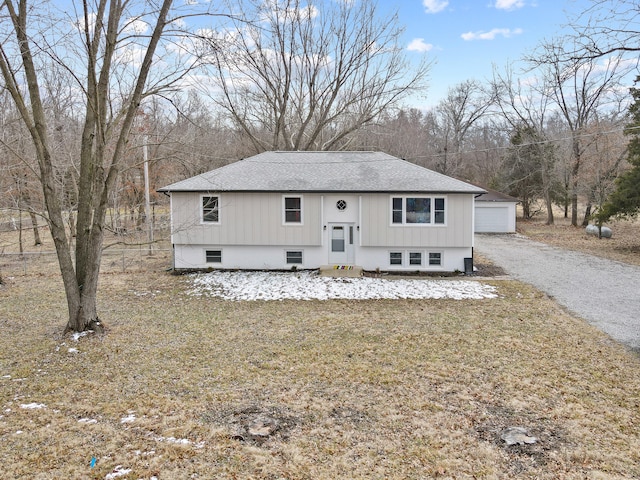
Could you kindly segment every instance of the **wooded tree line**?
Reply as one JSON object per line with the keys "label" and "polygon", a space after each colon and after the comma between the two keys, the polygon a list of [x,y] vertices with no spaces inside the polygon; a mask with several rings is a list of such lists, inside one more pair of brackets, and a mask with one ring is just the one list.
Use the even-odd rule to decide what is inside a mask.
{"label": "wooded tree line", "polygon": [[[54,238],[69,303],[69,329],[79,331],[97,324],[95,293],[104,231],[121,232],[144,223],[144,158],[148,158],[150,190],[266,150],[380,150],[451,176],[512,194],[522,200],[524,216],[534,216],[541,207],[549,223],[553,223],[553,205],[561,205],[575,226],[591,219],[616,189],[616,178],[633,167],[629,160],[629,135],[635,135],[633,97],[627,88],[640,51],[639,35],[628,35],[623,24],[640,13],[637,0],[593,1],[591,9],[570,20],[575,34],[546,41],[524,59],[526,70],[496,69],[492,79],[472,79],[450,87],[448,95],[428,111],[412,108],[411,101],[441,79],[429,79],[430,61],[410,65],[401,41],[402,28],[397,18],[382,14],[373,0],[348,2],[284,0],[228,0],[211,12],[192,2],[175,6],[172,1],[97,0],[74,4],[73,15],[48,3],[32,4],[30,0],[5,0],[0,6],[0,208],[27,214],[33,227],[46,224]],[[154,203],[166,204],[166,200],[152,193]],[[198,29],[189,25],[198,17]]]}

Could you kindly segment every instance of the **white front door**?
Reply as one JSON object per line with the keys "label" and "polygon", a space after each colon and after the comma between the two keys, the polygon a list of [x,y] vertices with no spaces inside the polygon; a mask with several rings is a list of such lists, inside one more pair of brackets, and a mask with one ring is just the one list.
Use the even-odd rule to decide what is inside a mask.
{"label": "white front door", "polygon": [[330,224],[329,241],[329,264],[354,264],[354,224]]}

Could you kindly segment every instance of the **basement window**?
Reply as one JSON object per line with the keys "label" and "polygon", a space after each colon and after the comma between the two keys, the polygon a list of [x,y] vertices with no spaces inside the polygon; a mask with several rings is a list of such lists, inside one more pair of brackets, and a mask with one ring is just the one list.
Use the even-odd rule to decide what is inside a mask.
{"label": "basement window", "polygon": [[422,253],[420,252],[410,252],[409,255],[409,264],[412,265],[421,266],[422,264]]}
{"label": "basement window", "polygon": [[222,263],[222,251],[220,250],[206,250],[205,254],[206,258],[206,263]]}
{"label": "basement window", "polygon": [[390,260],[389,258],[390,265],[402,265],[402,252],[390,252]]}
{"label": "basement window", "polygon": [[303,262],[303,255],[302,251],[287,251],[286,254],[286,263],[289,264],[302,264]]}
{"label": "basement window", "polygon": [[432,266],[441,266],[442,264],[442,254],[438,252],[430,252],[429,255],[429,265]]}

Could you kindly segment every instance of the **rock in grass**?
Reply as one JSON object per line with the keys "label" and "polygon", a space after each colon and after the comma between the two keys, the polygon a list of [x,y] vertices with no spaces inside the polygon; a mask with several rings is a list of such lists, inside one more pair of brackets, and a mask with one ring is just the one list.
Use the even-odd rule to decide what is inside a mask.
{"label": "rock in grass", "polygon": [[502,431],[500,438],[509,446],[517,444],[522,445],[529,444],[533,444],[537,442],[538,438],[529,435],[527,430],[522,427],[509,427]]}

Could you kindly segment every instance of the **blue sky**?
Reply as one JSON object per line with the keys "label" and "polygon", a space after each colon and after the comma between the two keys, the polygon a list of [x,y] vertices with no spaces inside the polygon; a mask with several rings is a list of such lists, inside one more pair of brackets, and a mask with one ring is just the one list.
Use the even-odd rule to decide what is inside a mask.
{"label": "blue sky", "polygon": [[380,12],[398,10],[400,23],[406,27],[405,38],[410,57],[416,59],[425,54],[436,62],[431,71],[430,89],[426,99],[420,101],[420,107],[433,106],[446,95],[448,88],[469,79],[484,81],[491,77],[494,63],[501,70],[510,63],[517,61],[526,53],[534,49],[541,40],[559,35],[570,17],[577,15],[591,3],[587,0],[379,0]]}

